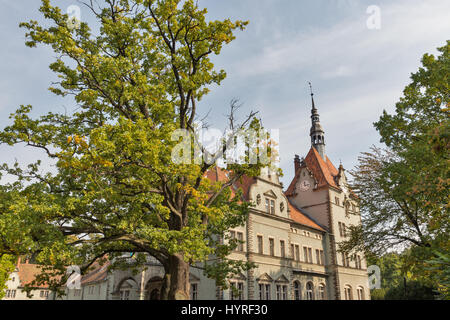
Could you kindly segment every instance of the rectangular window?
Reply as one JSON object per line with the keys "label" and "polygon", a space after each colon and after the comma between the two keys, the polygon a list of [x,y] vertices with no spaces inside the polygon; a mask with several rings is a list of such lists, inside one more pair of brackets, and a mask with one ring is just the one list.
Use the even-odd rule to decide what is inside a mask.
{"label": "rectangular window", "polygon": [[275,214],[275,202],[276,201],[272,200],[270,202],[270,212],[271,214]]}
{"label": "rectangular window", "polygon": [[340,202],[338,197],[335,197],[335,203],[336,205],[340,205]]}
{"label": "rectangular window", "polygon": [[130,292],[129,290],[125,290],[121,291],[121,300],[129,300]]}
{"label": "rectangular window", "polygon": [[232,282],[231,281],[230,286],[229,292],[230,300],[235,300],[236,296],[237,298],[236,292],[237,288],[236,287],[236,283]]}
{"label": "rectangular window", "polygon": [[285,258],[285,242],[284,240],[280,240],[280,245],[281,257],[284,258]]}
{"label": "rectangular window", "polygon": [[191,300],[198,300],[198,284],[191,284],[190,292],[191,298]]}
{"label": "rectangular window", "polygon": [[285,285],[277,285],[276,288],[276,299],[279,300],[287,300],[287,286]]}
{"label": "rectangular window", "polygon": [[11,298],[15,298],[16,296],[16,290],[11,290]]}
{"label": "rectangular window", "polygon": [[271,285],[269,284],[259,284],[260,298],[260,300],[270,300],[271,298]]}
{"label": "rectangular window", "polygon": [[270,284],[266,284],[265,286],[265,290],[266,300],[271,300],[271,286]]}
{"label": "rectangular window", "polygon": [[312,248],[308,248],[309,259],[309,263],[313,263],[312,250]]}
{"label": "rectangular window", "polygon": [[243,234],[242,232],[237,232],[237,240],[239,241],[237,249],[238,249],[238,251],[242,252],[244,251]]}
{"label": "rectangular window", "polygon": [[258,252],[259,254],[263,254],[263,237],[258,235],[257,237],[258,243]]}
{"label": "rectangular window", "polygon": [[238,295],[239,300],[244,300],[244,283],[240,282],[238,284],[239,297]]}
{"label": "rectangular window", "polygon": [[266,210],[267,213],[270,213],[270,200],[266,198],[265,200]]}
{"label": "rectangular window", "polygon": [[308,255],[308,249],[307,247],[303,247],[304,258],[304,262],[308,263],[309,262]]}
{"label": "rectangular window", "polygon": [[244,300],[244,284],[241,282],[231,282],[230,285],[230,300]]}
{"label": "rectangular window", "polygon": [[316,254],[316,263],[320,265],[321,263],[320,250],[317,249],[315,250]]}
{"label": "rectangular window", "polygon": [[338,222],[339,232],[340,237],[343,237],[342,227],[342,223],[340,222]]}
{"label": "rectangular window", "polygon": [[271,256],[275,256],[274,240],[275,239],[269,238],[269,242],[270,254]]}
{"label": "rectangular window", "polygon": [[295,245],[295,259],[296,261],[300,261],[300,249],[299,245]]}
{"label": "rectangular window", "polygon": [[295,257],[294,244],[291,244],[291,258],[294,259],[295,259]]}
{"label": "rectangular window", "polygon": [[321,264],[321,265],[325,265],[325,260],[324,251],[322,250],[320,250]]}

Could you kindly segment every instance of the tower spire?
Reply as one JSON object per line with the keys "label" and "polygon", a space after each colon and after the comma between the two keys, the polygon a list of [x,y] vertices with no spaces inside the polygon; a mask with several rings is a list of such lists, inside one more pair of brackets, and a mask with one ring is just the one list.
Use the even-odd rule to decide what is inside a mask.
{"label": "tower spire", "polygon": [[314,110],[318,110],[315,108],[314,95],[311,82],[308,82],[309,84],[311,94],[312,104],[312,109]]}
{"label": "tower spire", "polygon": [[310,90],[311,91],[312,107],[311,113],[312,125],[310,132],[311,140],[311,145],[317,150],[321,157],[325,160],[325,150],[324,131],[320,123],[320,117],[317,109],[315,105],[314,95],[311,82],[309,82]]}

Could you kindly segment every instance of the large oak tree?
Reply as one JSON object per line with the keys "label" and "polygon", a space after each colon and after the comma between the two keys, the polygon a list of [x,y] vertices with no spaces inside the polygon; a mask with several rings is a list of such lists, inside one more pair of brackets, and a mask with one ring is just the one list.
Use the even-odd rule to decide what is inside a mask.
{"label": "large oak tree", "polygon": [[[119,0],[87,1],[84,6],[97,20],[99,28],[90,28],[86,23],[73,21],[57,7],[51,5],[49,0],[43,0],[40,10],[49,23],[45,25],[32,21],[20,24],[27,30],[27,45],[32,48],[42,43],[51,46],[57,57],[50,67],[61,80],[49,89],[59,96],[73,96],[79,107],[75,112],[68,114],[48,113],[34,120],[30,115],[31,106],[22,106],[11,116],[13,123],[0,134],[0,142],[11,145],[22,144],[40,150],[57,165],[54,172],[46,172],[39,161],[24,168],[18,164],[2,167],[5,172],[19,179],[8,187],[8,201],[0,209],[0,219],[15,221],[2,230],[3,248],[23,248],[18,254],[28,251],[34,254],[38,262],[62,271],[68,264],[79,264],[84,272],[96,261],[111,260],[125,252],[136,252],[134,261],[136,268],[142,265],[145,253],[159,260],[166,272],[161,293],[161,299],[187,299],[189,295],[189,265],[204,262],[205,273],[217,280],[218,285],[226,285],[225,277],[251,266],[238,261],[231,261],[226,258],[237,241],[222,242],[227,229],[244,224],[249,205],[241,201],[240,192],[231,187],[244,175],[257,176],[262,164],[245,164],[227,163],[227,180],[216,182],[206,178],[206,173],[214,168],[214,161],[201,160],[191,163],[178,163],[171,160],[179,141],[172,136],[174,131],[180,129],[192,134],[196,132],[195,124],[199,102],[213,85],[218,85],[225,77],[225,71],[216,71],[209,57],[220,54],[222,47],[233,40],[235,29],[243,30],[247,22],[237,21],[206,21],[206,9],[200,9],[194,0]],[[239,124],[235,124],[234,103],[229,118],[229,126],[232,131],[261,128],[253,112]],[[207,151],[196,138],[194,144],[202,151]]]}

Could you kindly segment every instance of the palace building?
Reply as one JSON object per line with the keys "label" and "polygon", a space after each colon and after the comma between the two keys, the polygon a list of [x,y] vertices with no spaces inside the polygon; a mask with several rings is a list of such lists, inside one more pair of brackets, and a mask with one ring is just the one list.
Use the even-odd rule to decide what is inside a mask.
{"label": "palace building", "polygon": [[[370,296],[366,261],[363,252],[350,256],[339,252],[339,243],[348,237],[346,230],[348,226],[361,224],[357,198],[348,187],[345,171],[342,165],[336,168],[326,154],[325,133],[321,124],[319,114],[314,103],[314,97],[311,93],[312,99],[311,148],[303,159],[296,155],[294,159],[295,174],[288,188],[284,192],[278,176],[265,169],[259,177],[252,178],[246,177],[234,188],[242,188],[244,200],[254,203],[245,225],[231,230],[231,236],[243,241],[229,258],[255,263],[256,268],[228,279],[230,284],[236,291],[230,289],[224,290],[216,286],[215,281],[204,276],[202,270],[191,266],[191,299],[196,300],[224,299],[261,300],[369,300]],[[107,265],[99,267],[82,278],[81,289],[67,290],[67,296],[63,299],[78,300],[136,300],[157,299],[164,274],[162,266],[155,259],[150,258],[145,269],[137,275],[127,271],[107,271]],[[208,178],[216,181],[226,179],[225,172],[217,168],[208,173]],[[232,293],[238,291],[238,296]]]}

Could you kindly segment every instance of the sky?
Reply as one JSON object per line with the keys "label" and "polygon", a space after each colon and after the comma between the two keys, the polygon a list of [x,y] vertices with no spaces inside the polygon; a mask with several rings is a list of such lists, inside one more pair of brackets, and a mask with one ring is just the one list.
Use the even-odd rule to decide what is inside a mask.
{"label": "sky", "polygon": [[[450,35],[450,0],[398,0],[394,1],[334,0],[199,0],[200,5],[208,8],[208,19],[221,19],[246,20],[250,22],[246,30],[236,34],[237,39],[223,49],[221,55],[213,58],[216,68],[227,71],[227,77],[220,86],[213,87],[211,93],[200,102],[200,116],[210,114],[208,122],[212,127],[223,128],[231,99],[237,98],[243,104],[240,113],[241,119],[251,110],[257,110],[265,128],[279,130],[281,166],[285,175],[281,180],[287,188],[294,174],[293,155],[306,156],[310,146],[309,134],[311,101],[308,82],[312,83],[317,106],[325,132],[327,155],[337,167],[340,162],[350,171],[357,163],[358,155],[379,142],[379,136],[373,125],[384,111],[393,112],[405,86],[410,82],[409,75],[419,69],[421,57],[426,53],[437,54],[436,48],[443,46]],[[43,21],[38,9],[40,0],[0,1],[0,131],[11,122],[7,117],[21,105],[33,105],[33,115],[38,116],[50,111],[59,112],[76,107],[75,102],[55,96],[46,89],[58,78],[47,68],[56,57],[49,47],[40,46],[32,49],[25,46],[25,30],[18,27],[19,23],[30,19]],[[12,147],[0,146],[0,163],[17,160],[23,164],[44,157],[42,153],[19,146]],[[82,21],[92,21],[88,11],[76,0],[52,0],[65,11],[71,5],[80,5]]]}

